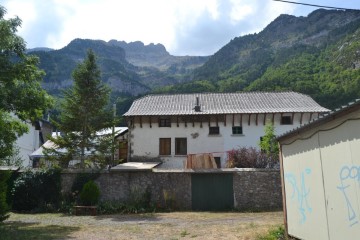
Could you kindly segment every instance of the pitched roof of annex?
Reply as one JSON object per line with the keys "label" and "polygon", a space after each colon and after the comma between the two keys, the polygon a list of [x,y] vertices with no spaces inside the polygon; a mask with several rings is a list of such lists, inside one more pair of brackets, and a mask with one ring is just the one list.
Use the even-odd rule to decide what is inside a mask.
{"label": "pitched roof of annex", "polygon": [[[156,116],[187,115],[229,114],[242,114],[265,113],[285,113],[318,112],[316,113],[328,112],[329,110],[321,106],[309,96],[296,92],[289,91],[285,92],[253,92],[231,93],[203,93],[181,94],[172,94],[150,95],[145,96],[134,101],[131,107],[123,116]],[[200,107],[196,110],[197,100]]]}

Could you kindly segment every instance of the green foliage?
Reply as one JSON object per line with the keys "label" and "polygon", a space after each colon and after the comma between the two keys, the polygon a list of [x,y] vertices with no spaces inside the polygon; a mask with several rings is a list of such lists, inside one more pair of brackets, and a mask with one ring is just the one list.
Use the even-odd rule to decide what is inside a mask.
{"label": "green foliage", "polygon": [[49,170],[31,171],[25,171],[15,180],[14,185],[12,191],[13,198],[12,209],[16,211],[44,211],[55,210],[59,205],[61,198],[61,184],[60,169],[47,169]]}
{"label": "green foliage", "polygon": [[9,213],[9,208],[7,202],[7,194],[8,182],[7,182],[10,177],[11,174],[10,171],[0,171],[0,222],[2,222],[8,218],[9,216],[8,211]]}
{"label": "green foliage", "polygon": [[[80,164],[81,168],[85,168],[85,159],[93,163],[97,160],[104,159],[105,155],[111,156],[111,144],[109,148],[104,148],[104,146],[109,146],[109,136],[105,135],[100,135],[96,133],[113,125],[113,121],[111,112],[108,107],[109,95],[110,91],[108,87],[102,84],[100,76],[100,71],[97,66],[95,56],[91,49],[89,50],[87,57],[84,62],[79,64],[73,73],[74,83],[73,87],[64,92],[64,100],[61,105],[60,121],[54,123],[61,132],[61,136],[48,138],[57,145],[56,149],[47,149],[47,155],[51,158],[56,160],[61,163],[60,167],[67,167],[69,161],[73,159],[80,159]],[[66,149],[66,151],[59,151],[58,149]]]}
{"label": "green foliage", "polygon": [[186,84],[163,88],[163,92],[180,93],[194,92],[192,86],[196,86],[205,79],[209,82],[209,87],[205,91],[210,92],[261,91],[280,91],[289,90],[308,94],[323,106],[332,109],[336,108],[360,96],[360,66],[359,62],[360,28],[359,12],[353,11],[342,12],[319,10],[314,12],[305,18],[297,18],[293,16],[285,15],[280,16],[260,33],[235,38],[217,52],[201,67],[195,70],[193,81]]}
{"label": "green foliage", "polygon": [[10,166],[14,162],[10,160],[15,157],[17,152],[16,148],[14,145],[14,143],[18,137],[22,135],[28,131],[26,124],[19,120],[14,118],[7,112],[0,110],[0,161],[0,165]]}
{"label": "green foliage", "polygon": [[259,146],[262,151],[268,156],[275,156],[279,154],[279,148],[277,140],[276,141],[275,129],[274,125],[270,122],[267,122],[264,128],[264,135],[259,143]]}
{"label": "green foliage", "polygon": [[0,5],[0,72],[0,127],[0,161],[6,160],[14,154],[14,149],[13,145],[16,139],[27,131],[27,127],[24,123],[25,119],[33,121],[41,117],[44,112],[51,104],[51,99],[41,87],[40,82],[45,72],[38,69],[38,59],[31,55],[25,55],[26,44],[22,38],[17,35],[17,28],[21,26],[21,20],[17,17],[9,19],[5,19],[6,10]]}
{"label": "green foliage", "polygon": [[99,188],[95,182],[91,180],[84,185],[80,193],[80,199],[82,204],[88,206],[92,206],[97,204],[99,200],[100,196],[100,192]]}
{"label": "green foliage", "polygon": [[259,236],[258,235],[257,240],[284,240],[289,238],[286,235],[285,230],[283,226],[279,226],[276,228],[274,228],[269,231],[267,235]]}
{"label": "green foliage", "polygon": [[101,175],[97,172],[93,173],[78,173],[75,178],[71,188],[71,190],[74,194],[76,192],[79,193],[82,189],[86,182],[97,180],[96,179]]}

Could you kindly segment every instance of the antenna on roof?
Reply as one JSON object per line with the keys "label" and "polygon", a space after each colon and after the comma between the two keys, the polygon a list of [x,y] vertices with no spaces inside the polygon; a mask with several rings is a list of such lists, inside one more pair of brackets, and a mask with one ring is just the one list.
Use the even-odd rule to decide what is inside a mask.
{"label": "antenna on roof", "polygon": [[201,110],[201,108],[199,102],[199,97],[196,97],[196,104],[194,108],[195,112],[200,112]]}

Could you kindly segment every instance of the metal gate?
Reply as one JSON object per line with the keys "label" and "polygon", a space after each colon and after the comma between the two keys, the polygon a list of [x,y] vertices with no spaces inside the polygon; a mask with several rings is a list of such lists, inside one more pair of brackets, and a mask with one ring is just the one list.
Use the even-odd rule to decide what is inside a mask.
{"label": "metal gate", "polygon": [[199,174],[192,174],[191,180],[192,188],[192,210],[211,211],[215,211],[228,210],[234,208],[233,179],[233,174],[215,173],[203,173]]}

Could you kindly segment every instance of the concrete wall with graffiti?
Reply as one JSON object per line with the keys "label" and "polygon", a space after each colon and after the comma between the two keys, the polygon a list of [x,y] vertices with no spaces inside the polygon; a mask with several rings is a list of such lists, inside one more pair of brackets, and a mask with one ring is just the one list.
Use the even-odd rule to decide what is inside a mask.
{"label": "concrete wall with graffiti", "polygon": [[288,233],[300,239],[360,239],[360,110],[318,125],[313,128],[307,128],[291,138],[280,141],[283,173],[284,193]]}

